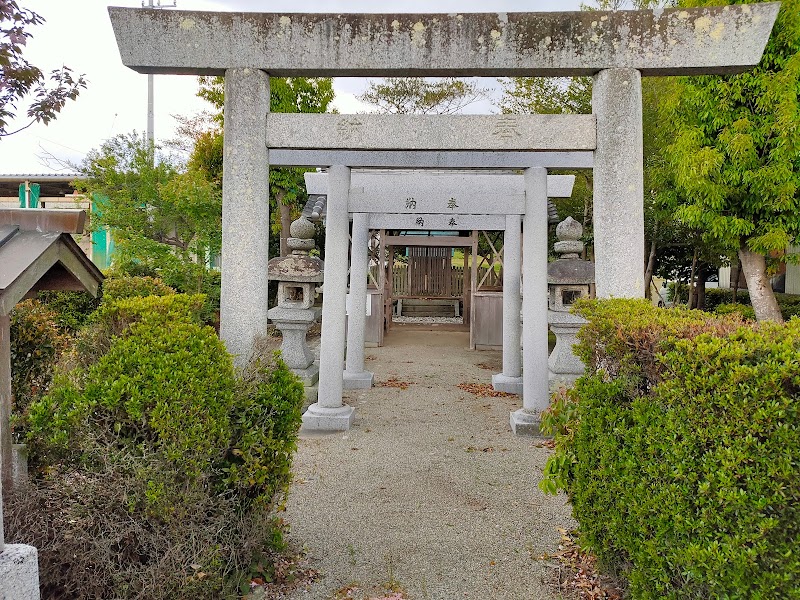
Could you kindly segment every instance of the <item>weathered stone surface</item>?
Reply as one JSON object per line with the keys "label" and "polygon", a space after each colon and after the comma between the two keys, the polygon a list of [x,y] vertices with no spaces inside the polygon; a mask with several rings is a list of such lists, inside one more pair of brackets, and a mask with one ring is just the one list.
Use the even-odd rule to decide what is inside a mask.
{"label": "weathered stone surface", "polygon": [[270,319],[281,332],[283,337],[281,348],[283,359],[289,368],[302,370],[308,368],[314,361],[314,357],[306,343],[306,335],[309,328],[319,316],[319,310],[306,310],[291,308],[276,307],[269,310],[268,315]]}
{"label": "weathered stone surface", "polygon": [[530,169],[524,172],[528,207],[523,224],[523,263],[525,270],[523,281],[523,405],[521,410],[511,414],[511,426],[516,434],[538,434],[538,415],[549,406],[549,396],[547,372],[548,346],[547,313],[547,219],[546,204],[543,200],[546,194],[546,169]]}
{"label": "weathered stone surface", "polygon": [[228,70],[225,80],[225,120],[222,233],[222,270],[220,312],[220,335],[237,365],[242,366],[251,355],[254,339],[267,332],[268,280],[266,265],[268,260],[269,212],[269,183],[264,114],[270,109],[269,77],[262,71],[244,68]]}
{"label": "weathered stone surface", "polygon": [[495,391],[516,394],[523,394],[523,380],[521,376],[513,377],[506,376],[502,373],[499,373],[492,376],[492,386]]}
{"label": "weathered stone surface", "polygon": [[[523,176],[502,172],[488,173],[471,170],[456,174],[451,170],[445,171],[421,170],[406,170],[396,169],[381,171],[372,170],[366,171],[352,170],[352,187],[356,188],[365,186],[370,182],[375,186],[393,187],[399,178],[412,174],[420,179],[423,185],[427,182],[438,185],[435,178],[444,177],[446,182],[451,182],[455,179],[461,179],[459,189],[470,186],[475,182],[483,188],[487,186],[498,186],[500,190],[506,189],[515,194],[524,193],[524,185]],[[571,198],[575,179],[575,175],[547,175],[547,197],[552,198]],[[327,195],[327,172],[309,172],[304,174],[307,192],[312,195]]]}
{"label": "weathered stone surface", "polygon": [[366,319],[367,285],[367,275],[369,267],[369,243],[370,239],[368,219],[366,214],[361,213],[353,215],[349,293],[351,304],[348,308],[346,366],[343,376],[344,389],[371,388],[373,380],[373,374],[364,369],[365,358],[364,354]]}
{"label": "weathered stone surface", "polygon": [[39,600],[40,596],[39,589],[38,557],[37,549],[32,546],[17,544],[7,544],[0,553],[0,599],[7,600]]}
{"label": "weathered stone surface", "polygon": [[[403,213],[418,216],[424,214],[478,215],[491,214],[501,215],[525,213],[525,186],[523,177],[516,175],[490,175],[455,173],[443,173],[429,174],[425,171],[400,171],[376,175],[362,174],[356,179],[351,190],[348,211],[353,212],[382,213]],[[553,192],[561,194],[571,193],[571,180],[553,180]],[[548,178],[546,194],[550,189],[550,183]],[[547,205],[547,195],[543,200]]]}
{"label": "weathered stone surface", "polygon": [[[270,260],[268,264],[268,270],[269,278],[273,280],[291,281],[298,282],[323,282],[324,262],[317,257],[305,255],[290,255],[288,256],[275,258]],[[311,248],[313,248],[313,239],[311,244]]]}
{"label": "weathered stone surface", "polygon": [[306,431],[332,432],[349,430],[352,426],[354,418],[354,408],[346,405],[342,405],[334,408],[328,408],[320,405],[319,395],[322,391],[321,386],[318,390],[317,401],[309,406],[302,418],[302,429]]}
{"label": "weathered stone surface", "polygon": [[374,229],[389,229],[406,230],[463,231],[475,230],[498,231],[505,229],[505,217],[501,215],[425,214],[426,213],[416,214],[379,213],[369,215],[369,228]]}
{"label": "weathered stone surface", "polygon": [[593,211],[596,285],[597,296],[601,298],[615,297],[634,298],[644,296],[644,253],[643,158],[641,88],[641,74],[634,69],[613,69],[600,72],[594,79],[592,105],[598,120],[598,145],[595,154]]}
{"label": "weathered stone surface", "polygon": [[493,150],[513,151],[519,150],[566,151],[594,150],[596,143],[594,115],[481,115],[337,114],[271,113],[267,116],[268,144],[269,148],[298,149],[388,150],[456,150],[460,151]]}
{"label": "weathered stone surface", "polygon": [[224,13],[108,8],[123,63],[142,73],[222,75],[229,67],[259,67],[276,76],[530,76],[589,75],[610,67],[640,69],[645,76],[739,72],[758,63],[780,5],[773,3],[689,9],[601,12],[441,14],[346,14]]}
{"label": "weathered stone surface", "polygon": [[[507,215],[503,248],[503,330],[502,373],[493,376],[492,381],[493,388],[498,391],[521,394],[523,391],[520,312],[521,308],[521,253],[522,249],[521,218],[517,215]],[[548,175],[548,189],[550,181]]]}
{"label": "weathered stone surface", "polygon": [[578,342],[577,333],[587,321],[579,316],[564,312],[549,310],[548,315],[548,321],[551,329],[556,337],[556,344],[548,360],[549,376],[550,380],[558,380],[569,385],[584,372],[584,363],[574,354],[573,347]]}
{"label": "weathered stone surface", "polygon": [[541,435],[540,427],[541,421],[540,413],[536,412],[532,412],[523,408],[511,413],[510,418],[510,426],[514,435],[537,436]]}
{"label": "weathered stone surface", "polygon": [[320,348],[320,363],[318,401],[309,407],[303,417],[304,427],[311,429],[336,431],[349,428],[353,418],[353,409],[342,404],[343,379],[346,333],[345,329],[349,240],[348,195],[350,188],[350,168],[335,164],[329,170],[329,192],[327,202],[325,281],[323,300],[323,315]]}
{"label": "weathered stone surface", "polygon": [[478,151],[428,151],[406,152],[399,150],[376,151],[370,150],[298,150],[271,149],[270,154],[270,164],[275,166],[314,167],[326,168],[333,164],[342,164],[352,167],[444,169],[522,169],[534,167],[555,168],[592,168],[594,161],[593,151],[554,152],[542,151],[508,151],[500,152]]}

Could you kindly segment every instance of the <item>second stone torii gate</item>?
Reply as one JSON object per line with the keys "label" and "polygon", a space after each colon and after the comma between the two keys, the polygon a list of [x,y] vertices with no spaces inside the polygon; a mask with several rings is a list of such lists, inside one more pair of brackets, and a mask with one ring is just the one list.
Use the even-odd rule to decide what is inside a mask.
{"label": "second stone torii gate", "polygon": [[[373,375],[364,368],[365,315],[366,311],[366,275],[368,267],[369,229],[385,229],[453,231],[471,230],[504,231],[503,264],[503,371],[491,377],[495,390],[519,394],[523,392],[520,313],[521,305],[521,216],[516,214],[478,214],[467,214],[458,203],[466,190],[476,195],[484,194],[485,202],[504,207],[507,199],[525,197],[523,176],[504,171],[470,171],[457,174],[453,171],[389,170],[352,170],[350,185],[366,198],[372,199],[370,212],[352,212],[352,229],[349,314],[347,332],[347,348],[344,374],[344,389],[372,387]],[[547,175],[547,198],[571,198],[575,175]],[[305,174],[307,193],[317,196],[328,196],[328,174],[323,172]],[[430,189],[447,195],[446,185],[450,191],[445,212],[430,213],[431,207],[418,196],[420,191],[428,195]],[[408,189],[408,197],[397,205],[397,194],[390,192],[399,188]],[[430,242],[440,244],[442,240],[434,238]],[[404,187],[411,179],[412,189]]]}
{"label": "second stone torii gate", "polygon": [[[322,336],[320,350],[320,383],[318,401],[309,407],[303,418],[304,427],[314,430],[347,430],[352,424],[354,409],[342,403],[344,373],[345,323],[347,284],[349,213],[353,214],[360,230],[368,229],[368,213],[381,214],[393,210],[401,214],[449,214],[457,208],[460,215],[497,215],[503,218],[507,230],[519,232],[521,221],[524,226],[523,263],[525,270],[523,297],[523,339],[525,368],[522,373],[523,406],[511,415],[510,422],[514,433],[538,431],[538,415],[549,405],[547,301],[547,269],[548,185],[546,168],[530,168],[525,171],[521,193],[504,195],[495,203],[486,203],[486,189],[464,188],[462,175],[441,175],[419,179],[399,175],[396,182],[379,197],[368,187],[352,187],[350,168],[340,165],[331,167],[328,174],[328,187]],[[519,183],[519,177],[500,176],[513,185]],[[517,337],[517,350],[508,355],[518,354],[519,343]],[[519,307],[517,303],[516,314],[518,324]]]}

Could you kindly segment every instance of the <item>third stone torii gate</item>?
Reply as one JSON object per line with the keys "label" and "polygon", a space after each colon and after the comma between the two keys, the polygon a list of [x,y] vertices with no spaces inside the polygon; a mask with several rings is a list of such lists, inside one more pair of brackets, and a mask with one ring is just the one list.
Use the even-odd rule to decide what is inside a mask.
{"label": "third stone torii gate", "polygon": [[[596,279],[598,296],[642,297],[644,253],[641,76],[743,72],[759,62],[780,6],[778,2],[688,9],[602,12],[442,14],[336,14],[226,13],[109,8],[123,63],[141,73],[213,75],[225,76],[225,139],[224,144],[221,336],[240,366],[251,355],[254,339],[267,330],[268,165],[319,166],[415,166],[396,156],[398,150],[418,150],[430,153],[424,167],[559,167],[556,154],[544,166],[527,150],[593,153]],[[564,76],[593,75],[593,115],[438,116],[270,114],[269,76]],[[453,151],[470,155],[464,162],[438,152]],[[380,151],[384,156],[367,156],[355,150]],[[476,153],[484,150],[498,151],[493,157]]]}

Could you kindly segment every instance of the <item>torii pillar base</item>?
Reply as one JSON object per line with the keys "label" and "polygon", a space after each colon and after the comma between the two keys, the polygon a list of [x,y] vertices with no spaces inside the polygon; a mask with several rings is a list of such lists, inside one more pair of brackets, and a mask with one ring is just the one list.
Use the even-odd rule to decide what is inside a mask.
{"label": "torii pillar base", "polygon": [[358,372],[352,372],[345,370],[343,374],[343,389],[368,389],[372,387],[374,382],[374,374],[368,371]]}
{"label": "torii pillar base", "polygon": [[514,394],[523,394],[523,379],[521,376],[517,377],[508,376],[502,373],[499,373],[492,376],[492,388],[496,391]]}
{"label": "torii pillar base", "polygon": [[302,426],[304,431],[327,432],[332,432],[345,431],[349,430],[352,426],[354,418],[354,408],[346,405],[333,408],[328,408],[320,406],[318,402],[309,406],[302,418]]}
{"label": "torii pillar base", "polygon": [[510,425],[512,430],[515,435],[521,435],[538,437],[543,435],[540,430],[541,418],[539,413],[534,413],[524,409],[520,409],[510,414]]}

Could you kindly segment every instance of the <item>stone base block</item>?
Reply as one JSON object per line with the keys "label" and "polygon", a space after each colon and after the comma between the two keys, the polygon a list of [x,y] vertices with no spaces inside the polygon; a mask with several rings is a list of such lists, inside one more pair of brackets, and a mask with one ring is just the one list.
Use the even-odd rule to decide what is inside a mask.
{"label": "stone base block", "polygon": [[351,372],[345,370],[343,374],[343,389],[370,389],[373,385],[374,379],[374,375],[372,372],[364,371],[359,373]]}
{"label": "stone base block", "polygon": [[570,388],[574,386],[575,381],[583,374],[569,373],[555,373],[552,371],[548,372],[549,387],[551,392],[556,390],[560,387],[566,387]]}
{"label": "stone base block", "polygon": [[308,387],[316,385],[319,379],[319,367],[315,362],[303,369],[292,368],[291,371],[299,377],[303,383],[304,386]]}
{"label": "stone base block", "polygon": [[352,425],[354,418],[354,408],[349,406],[343,406],[335,408],[320,407],[318,403],[313,403],[303,415],[303,429],[307,431],[328,431],[332,432],[349,430]]}
{"label": "stone base block", "polygon": [[522,377],[513,377],[507,376],[502,373],[493,375],[492,380],[493,390],[508,393],[517,394],[521,395],[523,391],[523,381]]}
{"label": "stone base block", "polygon": [[0,554],[0,598],[4,600],[39,600],[40,596],[39,589],[38,557],[37,549],[29,545],[17,544],[8,544]]}
{"label": "stone base block", "polygon": [[515,435],[538,436],[542,436],[540,429],[540,424],[541,420],[539,414],[529,412],[524,409],[520,409],[510,414],[510,424],[512,431]]}
{"label": "stone base block", "polygon": [[21,486],[28,482],[28,450],[26,444],[12,444],[12,481],[15,486]]}
{"label": "stone base block", "polygon": [[305,394],[304,409],[313,404],[317,402],[318,396],[318,384],[313,386],[305,386],[304,389]]}

